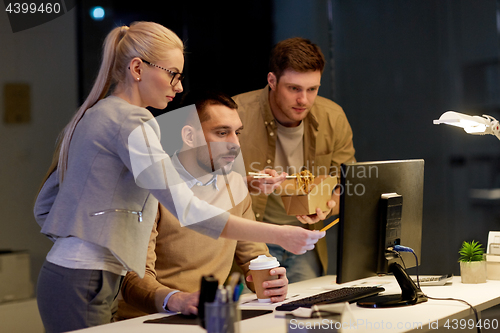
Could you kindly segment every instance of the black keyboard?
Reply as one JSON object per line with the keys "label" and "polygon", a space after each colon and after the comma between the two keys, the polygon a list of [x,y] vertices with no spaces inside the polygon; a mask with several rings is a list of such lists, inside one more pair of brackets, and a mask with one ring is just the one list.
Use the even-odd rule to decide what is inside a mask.
{"label": "black keyboard", "polygon": [[347,302],[351,303],[363,298],[376,295],[386,290],[382,287],[346,287],[334,290],[308,297],[288,302],[281,305],[276,308],[277,311],[292,311],[300,307],[304,307],[309,308],[315,305],[327,304],[343,302]]}

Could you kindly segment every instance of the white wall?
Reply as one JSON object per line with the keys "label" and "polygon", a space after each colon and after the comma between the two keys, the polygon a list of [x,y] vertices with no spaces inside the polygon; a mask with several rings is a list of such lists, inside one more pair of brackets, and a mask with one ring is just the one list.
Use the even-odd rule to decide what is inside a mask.
{"label": "white wall", "polygon": [[[39,233],[40,228],[35,222],[32,211],[35,196],[42,179],[50,163],[55,141],[59,133],[77,108],[77,74],[75,9],[52,21],[24,31],[13,33],[2,3],[0,14],[0,92],[0,153],[1,157],[0,176],[0,249],[29,250],[31,255],[32,280],[35,284],[38,272],[52,243]],[[29,83],[31,90],[31,122],[26,124],[7,124],[3,123],[4,103],[3,88],[6,83]]]}

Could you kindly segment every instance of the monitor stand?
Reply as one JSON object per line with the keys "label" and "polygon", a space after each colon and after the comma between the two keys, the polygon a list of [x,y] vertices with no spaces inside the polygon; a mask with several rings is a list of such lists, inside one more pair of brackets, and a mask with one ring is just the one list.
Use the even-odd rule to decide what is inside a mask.
{"label": "monitor stand", "polygon": [[402,306],[413,305],[424,302],[428,300],[424,293],[415,284],[402,267],[396,263],[391,263],[389,266],[389,272],[393,273],[402,291],[402,294],[390,295],[385,295],[370,297],[357,302],[357,305],[361,307],[374,308],[379,308],[398,307]]}

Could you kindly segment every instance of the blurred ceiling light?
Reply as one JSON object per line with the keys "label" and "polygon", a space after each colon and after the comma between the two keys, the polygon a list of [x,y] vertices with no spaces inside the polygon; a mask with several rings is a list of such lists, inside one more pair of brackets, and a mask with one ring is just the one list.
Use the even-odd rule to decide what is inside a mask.
{"label": "blurred ceiling light", "polygon": [[103,20],[105,16],[105,12],[103,7],[97,6],[96,7],[92,7],[90,10],[90,15],[94,20],[99,21]]}

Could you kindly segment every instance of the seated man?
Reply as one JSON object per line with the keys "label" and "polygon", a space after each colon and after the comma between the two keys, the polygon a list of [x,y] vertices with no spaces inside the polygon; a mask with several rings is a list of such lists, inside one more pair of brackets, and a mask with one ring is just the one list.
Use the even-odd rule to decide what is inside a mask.
{"label": "seated man", "polygon": [[[227,279],[234,259],[246,275],[246,280],[252,283],[252,277],[248,273],[249,261],[262,254],[270,256],[266,244],[220,238],[216,240],[180,226],[180,224],[171,213],[160,204],[157,219],[152,232],[149,244],[145,278],[141,280],[136,273],[130,272],[125,276],[121,290],[123,299],[119,301],[118,312],[114,319],[127,319],[151,313],[170,311],[186,314],[197,314],[197,309],[201,277],[205,275],[213,275],[221,284]],[[206,93],[196,99],[196,112],[192,112],[195,116],[189,116],[182,130],[183,149],[174,154],[172,161],[182,179],[198,197],[235,215],[253,219],[252,202],[242,175],[234,171],[234,165],[241,159],[238,136],[242,126],[235,102],[229,97],[219,93]],[[288,282],[285,268],[279,267],[271,271],[271,275],[278,275],[278,279],[264,283],[264,287],[272,302],[284,301],[287,292]]]}

